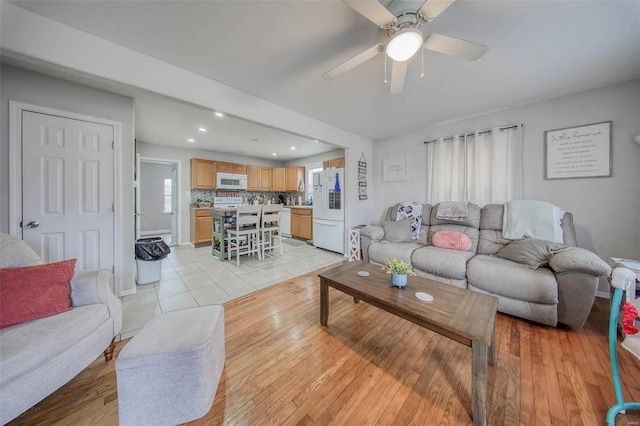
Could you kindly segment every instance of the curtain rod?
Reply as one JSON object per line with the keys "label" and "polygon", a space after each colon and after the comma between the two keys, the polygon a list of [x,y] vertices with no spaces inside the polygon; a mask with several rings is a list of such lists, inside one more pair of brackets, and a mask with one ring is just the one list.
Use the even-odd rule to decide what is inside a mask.
{"label": "curtain rod", "polygon": [[[519,127],[520,126],[524,126],[521,124],[519,125],[515,125],[499,128],[500,132],[508,129],[515,129]],[[477,132],[478,135],[490,133],[493,131],[491,130],[483,130],[485,131],[481,131]],[[435,140],[425,141],[424,144],[434,143],[438,141],[437,139],[433,139]],[[443,141],[449,141],[453,140],[453,135],[452,137],[444,138]],[[473,136],[476,132],[466,132],[467,135],[469,135]]]}

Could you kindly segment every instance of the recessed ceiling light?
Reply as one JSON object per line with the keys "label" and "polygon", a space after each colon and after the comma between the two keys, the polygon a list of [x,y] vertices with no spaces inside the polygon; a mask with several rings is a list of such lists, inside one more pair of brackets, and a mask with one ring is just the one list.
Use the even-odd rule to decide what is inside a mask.
{"label": "recessed ceiling light", "polygon": [[320,142],[316,139],[314,139],[314,142],[316,143]]}
{"label": "recessed ceiling light", "polygon": [[270,154],[273,156],[277,156],[277,154],[275,153]]}
{"label": "recessed ceiling light", "polygon": [[201,127],[197,129],[201,132],[206,132],[207,130],[206,128],[202,127]]}
{"label": "recessed ceiling light", "polygon": [[297,147],[293,146],[292,145],[291,150],[295,150],[296,148]]}
{"label": "recessed ceiling light", "polygon": [[215,112],[215,115],[219,117],[224,117],[224,113],[220,112]]}
{"label": "recessed ceiling light", "polygon": [[195,140],[191,138],[187,139],[188,142],[195,142]]}

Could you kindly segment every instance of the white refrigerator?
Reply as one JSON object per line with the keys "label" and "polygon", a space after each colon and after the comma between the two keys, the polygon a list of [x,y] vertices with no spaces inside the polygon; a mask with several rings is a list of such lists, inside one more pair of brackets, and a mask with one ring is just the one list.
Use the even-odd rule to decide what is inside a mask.
{"label": "white refrigerator", "polygon": [[344,254],[344,169],[328,169],[313,174],[313,244],[317,247]]}

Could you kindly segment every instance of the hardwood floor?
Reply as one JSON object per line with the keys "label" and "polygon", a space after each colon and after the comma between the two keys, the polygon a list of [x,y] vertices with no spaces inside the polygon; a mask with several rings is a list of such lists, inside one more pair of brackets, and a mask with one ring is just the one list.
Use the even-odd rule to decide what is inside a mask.
{"label": "hardwood floor", "polygon": [[[331,288],[329,292],[331,308],[328,327],[321,326],[319,320],[319,280],[316,271],[225,304],[226,364],[212,409],[205,417],[191,423],[195,425],[289,425],[364,424],[471,425],[471,349],[364,303],[354,304],[352,298]],[[608,300],[597,299],[587,323],[582,330],[545,327],[498,313],[496,324],[496,367],[489,367],[488,394],[488,424],[496,425],[603,425],[607,409],[614,403],[607,342]],[[11,425],[118,425],[115,361],[105,363],[101,357],[71,382],[12,422]],[[629,401],[640,401],[640,362],[622,349],[619,354],[624,396]],[[640,412],[631,411],[625,416],[618,416],[618,425],[639,425]],[[126,341],[117,345],[116,357]]]}

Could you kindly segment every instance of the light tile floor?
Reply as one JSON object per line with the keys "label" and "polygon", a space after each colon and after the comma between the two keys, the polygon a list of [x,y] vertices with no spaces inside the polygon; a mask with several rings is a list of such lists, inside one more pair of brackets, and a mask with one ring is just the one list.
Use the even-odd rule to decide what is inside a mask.
{"label": "light tile floor", "polygon": [[310,245],[302,245],[296,246],[284,243],[282,256],[277,249],[267,253],[264,260],[258,260],[256,256],[242,256],[240,266],[236,266],[236,261],[220,261],[212,256],[210,247],[194,248],[183,246],[171,246],[171,252],[162,262],[161,281],[137,286],[136,294],[123,297],[123,324],[121,336],[122,340],[132,337],[150,320],[164,312],[191,307],[214,304],[221,304],[244,295],[345,259],[343,255],[320,249]]}

